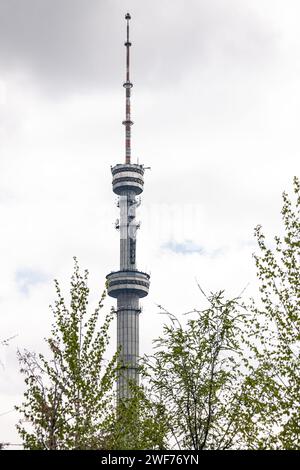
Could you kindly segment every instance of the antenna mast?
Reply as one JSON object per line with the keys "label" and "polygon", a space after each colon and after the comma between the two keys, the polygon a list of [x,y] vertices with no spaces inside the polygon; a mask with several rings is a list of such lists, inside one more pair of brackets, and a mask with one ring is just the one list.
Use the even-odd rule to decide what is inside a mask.
{"label": "antenna mast", "polygon": [[129,22],[131,18],[130,14],[128,12],[125,16],[127,23],[127,38],[125,43],[126,49],[126,80],[123,85],[125,89],[126,95],[126,119],[122,123],[125,127],[125,163],[130,165],[131,161],[131,127],[133,123],[131,119],[131,106],[130,101],[131,93],[131,89],[133,85],[130,80],[130,51],[131,43],[129,39]]}

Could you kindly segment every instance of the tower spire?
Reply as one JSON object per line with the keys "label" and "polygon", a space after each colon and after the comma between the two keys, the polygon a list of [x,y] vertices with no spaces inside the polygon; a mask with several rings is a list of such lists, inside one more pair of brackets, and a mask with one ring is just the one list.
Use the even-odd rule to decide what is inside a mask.
{"label": "tower spire", "polygon": [[126,97],[126,117],[124,121],[123,120],[123,125],[125,125],[125,163],[130,165],[131,161],[131,127],[133,123],[131,119],[131,105],[130,101],[131,93],[131,89],[133,85],[130,80],[130,51],[131,43],[129,39],[129,22],[131,18],[130,14],[128,12],[125,16],[127,23],[127,36],[125,44],[126,50],[126,80],[123,85],[125,89]]}

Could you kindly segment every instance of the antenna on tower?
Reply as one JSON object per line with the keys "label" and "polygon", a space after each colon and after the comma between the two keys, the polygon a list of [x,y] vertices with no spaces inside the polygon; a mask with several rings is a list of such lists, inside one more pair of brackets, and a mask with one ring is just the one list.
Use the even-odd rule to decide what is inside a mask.
{"label": "antenna on tower", "polygon": [[130,51],[131,43],[129,39],[129,22],[131,18],[130,14],[128,12],[125,16],[127,23],[127,36],[125,44],[126,50],[126,80],[123,85],[125,89],[126,95],[126,117],[122,124],[125,125],[125,163],[130,165],[131,161],[131,126],[133,125],[133,121],[131,119],[131,105],[130,101],[131,93],[131,89],[133,85],[130,80]]}

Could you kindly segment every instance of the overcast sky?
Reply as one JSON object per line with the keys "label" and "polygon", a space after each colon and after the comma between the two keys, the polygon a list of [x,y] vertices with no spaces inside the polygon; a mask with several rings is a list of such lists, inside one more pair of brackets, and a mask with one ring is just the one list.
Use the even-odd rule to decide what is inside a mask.
{"label": "overcast sky", "polygon": [[[296,0],[122,0],[0,0],[0,339],[17,335],[0,353],[0,441],[19,443],[14,427],[17,417],[15,412],[8,413],[22,398],[23,380],[18,371],[16,349],[44,350],[43,338],[49,333],[51,317],[48,305],[56,299],[52,279],[58,278],[67,290],[75,254],[82,268],[89,268],[93,306],[101,294],[107,273],[118,268],[119,233],[113,228],[118,212],[111,188],[110,165],[124,161],[124,91],[122,84],[125,78],[125,12],[131,12],[132,68],[133,159],[152,168],[145,173],[145,188],[139,213],[142,222],[138,237],[138,267],[151,273],[151,288],[141,316],[141,353],[149,351],[152,338],[159,333],[163,318],[157,314],[159,303],[177,315],[203,304],[195,279],[208,291],[225,288],[229,295],[237,295],[249,283],[247,293],[255,295],[255,273],[252,255],[256,248],[252,229],[261,223],[270,238],[280,231],[281,192],[291,188],[292,176],[299,174],[300,62],[300,3]],[[107,311],[113,303],[109,298],[106,303]],[[112,333],[115,341],[115,324]]]}

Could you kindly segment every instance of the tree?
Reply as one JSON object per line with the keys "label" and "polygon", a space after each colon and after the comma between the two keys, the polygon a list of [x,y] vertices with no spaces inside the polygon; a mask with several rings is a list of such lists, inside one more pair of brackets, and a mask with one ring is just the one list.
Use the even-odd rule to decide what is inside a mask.
{"label": "tree", "polygon": [[145,363],[148,370],[150,389],[166,415],[165,421],[168,425],[168,448],[189,449],[201,450],[206,449],[222,449],[241,448],[245,446],[244,436],[251,426],[251,420],[247,414],[250,410],[246,407],[248,390],[248,376],[242,367],[243,345],[243,326],[245,322],[246,311],[238,298],[226,301],[223,291],[205,297],[208,302],[208,307],[202,311],[194,310],[194,317],[188,320],[186,326],[182,326],[179,320],[167,312],[171,320],[171,324],[165,324],[162,336],[155,340],[155,350],[153,355],[145,357]]}
{"label": "tree", "polygon": [[[16,338],[17,335],[16,335],[0,340],[0,352],[2,348],[3,347],[8,347],[11,341]],[[9,442],[0,442],[0,450],[4,450],[7,447],[11,445]],[[8,414],[15,410],[13,409],[11,410],[9,410],[0,412],[0,417]],[[0,360],[0,367],[6,368],[5,367],[5,366],[1,359]]]}
{"label": "tree", "polygon": [[[115,409],[111,425],[111,432],[107,444],[109,449],[135,450],[152,449],[159,450],[168,449],[167,444],[168,424],[167,422],[168,416],[162,403],[157,403],[153,398],[150,391],[144,386],[140,386],[133,382],[128,385],[131,391],[131,398],[120,401]],[[145,373],[144,369],[140,366],[140,375],[144,378]]]}
{"label": "tree", "polygon": [[145,358],[151,391],[156,400],[167,415],[167,445],[187,449],[227,449],[231,448],[260,449],[300,449],[300,314],[300,183],[298,178],[294,178],[294,203],[284,192],[282,209],[283,237],[275,236],[275,247],[268,247],[260,225],[254,230],[260,253],[255,255],[260,295],[260,302],[252,300],[247,306],[238,299],[225,300],[223,291],[205,297],[209,304],[205,311],[194,310],[195,317],[188,320],[186,326],[182,326],[178,319],[166,311],[173,323],[164,326],[164,334],[155,341],[155,351],[153,355]]}
{"label": "tree", "polygon": [[117,403],[115,385],[118,375],[122,370],[118,361],[119,350],[110,361],[104,359],[109,340],[109,328],[114,316],[113,310],[101,320],[100,316],[105,296],[104,292],[98,306],[92,314],[87,312],[89,292],[88,283],[88,270],[81,276],[76,258],[75,266],[71,281],[71,299],[69,309],[62,295],[59,283],[55,281],[57,299],[52,310],[54,318],[50,337],[46,340],[49,347],[50,358],[29,351],[19,352],[21,371],[25,376],[26,388],[23,405],[16,407],[22,417],[17,427],[26,449],[143,449],[162,448],[164,444],[164,435],[163,418],[157,406],[146,395],[143,388],[131,382],[132,398],[121,403]]}
{"label": "tree", "polygon": [[71,280],[71,299],[69,309],[62,295],[59,283],[55,281],[57,299],[52,310],[54,317],[50,338],[46,340],[49,347],[50,358],[26,351],[19,354],[21,370],[25,377],[26,389],[22,405],[15,408],[21,413],[22,418],[17,427],[26,449],[95,449],[104,448],[110,431],[108,427],[113,412],[114,400],[114,385],[118,371],[117,354],[107,363],[104,357],[109,340],[108,332],[113,316],[113,311],[106,315],[101,325],[99,323],[105,292],[102,296],[97,308],[89,315],[87,311],[89,291],[87,284],[88,270],[81,276],[76,258],[75,267]]}
{"label": "tree", "polygon": [[257,405],[257,426],[256,435],[260,435],[259,446],[263,448],[288,449],[300,449],[300,420],[299,416],[300,404],[300,181],[294,177],[294,200],[291,200],[287,193],[283,192],[283,206],[281,211],[283,224],[283,236],[275,236],[273,246],[268,246],[261,226],[256,227],[255,234],[258,243],[259,253],[254,255],[259,283],[260,303],[253,301],[251,307],[255,320],[251,325],[252,337],[256,339],[247,344],[253,355],[255,367],[251,392],[251,396],[255,398]]}

